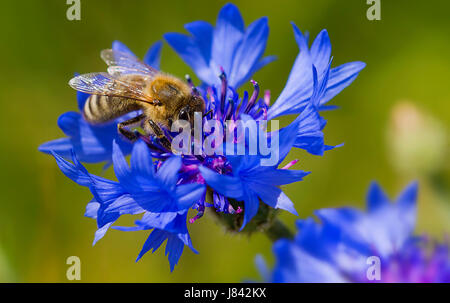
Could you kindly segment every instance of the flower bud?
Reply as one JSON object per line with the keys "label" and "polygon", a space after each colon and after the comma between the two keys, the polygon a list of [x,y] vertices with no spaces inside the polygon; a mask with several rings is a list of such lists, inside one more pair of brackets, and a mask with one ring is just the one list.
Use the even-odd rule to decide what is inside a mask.
{"label": "flower bud", "polygon": [[390,152],[390,157],[393,164],[400,173],[407,175],[428,175],[438,173],[444,166],[445,156],[447,153],[447,141],[445,129],[439,120],[422,111],[410,102],[405,101],[397,104],[392,110],[390,123],[388,127],[388,145]]}

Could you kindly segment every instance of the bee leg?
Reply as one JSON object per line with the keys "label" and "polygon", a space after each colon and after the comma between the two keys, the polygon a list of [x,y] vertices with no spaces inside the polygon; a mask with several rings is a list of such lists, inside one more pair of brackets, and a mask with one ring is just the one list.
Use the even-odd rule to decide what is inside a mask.
{"label": "bee leg", "polygon": [[118,132],[124,136],[129,140],[134,141],[138,139],[140,135],[139,132],[135,131],[131,131],[126,128],[127,127],[138,124],[144,117],[144,115],[140,115],[120,123],[117,126]]}
{"label": "bee leg", "polygon": [[148,122],[153,131],[154,135],[158,138],[163,147],[170,151],[171,149],[171,143],[169,139],[167,137],[164,132],[158,124],[153,121],[154,120],[149,119]]}
{"label": "bee leg", "polygon": [[213,110],[211,108],[207,113],[203,114],[203,117],[207,117],[210,116],[211,118],[209,119],[212,119],[213,114]]}

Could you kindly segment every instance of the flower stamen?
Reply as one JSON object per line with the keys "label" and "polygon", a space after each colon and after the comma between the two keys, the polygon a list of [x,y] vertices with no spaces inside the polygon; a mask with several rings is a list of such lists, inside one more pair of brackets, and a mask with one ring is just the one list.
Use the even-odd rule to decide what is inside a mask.
{"label": "flower stamen", "polygon": [[255,104],[259,94],[259,89],[260,91],[259,84],[254,80],[249,81],[253,84],[254,89],[249,101],[246,108],[245,113],[247,114],[252,109]]}

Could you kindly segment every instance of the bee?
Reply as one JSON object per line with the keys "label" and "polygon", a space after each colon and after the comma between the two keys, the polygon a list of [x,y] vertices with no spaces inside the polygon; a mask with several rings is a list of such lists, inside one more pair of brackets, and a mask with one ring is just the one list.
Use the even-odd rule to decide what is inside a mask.
{"label": "bee", "polygon": [[205,113],[205,102],[196,89],[174,76],[159,71],[140,61],[137,57],[123,52],[108,49],[101,52],[101,57],[108,66],[107,72],[82,74],[71,79],[68,85],[79,91],[91,94],[85,103],[83,110],[83,116],[88,123],[95,124],[102,124],[113,120],[130,112],[141,111],[140,115],[117,124],[118,132],[131,141],[135,141],[139,136],[139,132],[129,130],[134,127],[142,127],[146,134],[156,136],[164,146],[170,150],[170,142],[161,127],[169,129],[175,120],[187,120],[193,125],[195,112]]}

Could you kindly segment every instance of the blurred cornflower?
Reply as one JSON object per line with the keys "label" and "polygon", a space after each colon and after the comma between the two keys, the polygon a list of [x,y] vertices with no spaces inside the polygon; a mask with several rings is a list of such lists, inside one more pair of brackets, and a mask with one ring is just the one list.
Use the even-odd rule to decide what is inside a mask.
{"label": "blurred cornflower", "polygon": [[316,222],[313,218],[297,221],[299,231],[294,240],[283,239],[276,242],[273,247],[276,262],[273,271],[269,272],[262,259],[258,257],[257,262],[266,280],[273,282],[408,282],[450,282],[450,268],[449,243],[439,244],[433,243],[425,237],[417,237],[413,235],[416,220],[417,182],[407,186],[393,204],[377,183],[372,183],[367,194],[367,213],[354,208],[322,209],[315,212],[321,223]]}
{"label": "blurred cornflower", "polygon": [[[272,106],[270,106],[270,92],[266,91],[261,98],[259,84],[252,79],[253,92],[240,95],[236,90],[258,70],[272,61],[274,57],[263,57],[269,30],[266,18],[258,19],[246,28],[238,8],[228,3],[221,10],[215,27],[203,21],[188,23],[185,27],[190,34],[168,33],[163,37],[193,70],[203,83],[196,88],[189,76],[187,80],[193,91],[205,100],[205,113],[201,118],[202,125],[214,120],[215,128],[227,129],[240,121],[253,122],[265,131],[266,122],[282,115],[297,114],[295,120],[284,128],[265,133],[271,145],[277,143],[276,161],[268,165],[263,163],[269,157],[260,151],[253,155],[248,152],[249,147],[258,143],[258,133],[250,129],[249,136],[231,143],[243,146],[245,153],[241,155],[223,154],[224,149],[230,148],[224,138],[214,137],[214,153],[185,153],[180,155],[155,136],[140,135],[134,144],[117,135],[117,121],[104,126],[90,126],[79,113],[65,113],[59,120],[59,126],[69,137],[45,143],[39,150],[53,154],[62,172],[77,183],[90,189],[95,198],[88,204],[86,215],[97,219],[98,226],[95,241],[101,238],[109,227],[123,214],[144,214],[134,227],[115,227],[122,230],[153,229],[139,257],[150,249],[154,251],[168,238],[166,249],[172,269],[178,261],[184,244],[193,249],[186,225],[188,209],[193,208],[198,213],[188,220],[191,224],[204,215],[206,208],[211,208],[230,230],[267,231],[275,240],[284,230],[274,223],[275,209],[283,209],[296,214],[293,204],[278,186],[302,180],[309,173],[299,170],[289,170],[296,160],[279,169],[279,166],[293,147],[301,148],[314,155],[321,155],[335,146],[325,145],[323,131],[326,121],[319,114],[320,110],[333,109],[325,104],[354,80],[366,64],[354,61],[331,69],[331,44],[327,33],[324,29],[308,48],[308,38],[293,24],[295,38],[300,50],[284,89]],[[112,163],[118,182],[89,174],[79,161]],[[161,45],[157,42],[149,51],[144,61],[155,68],[159,67],[159,53]],[[112,49],[133,55],[123,43],[115,42]],[[78,92],[79,107],[82,107],[88,95]],[[165,137],[174,142],[174,133],[165,129]],[[202,139],[215,133],[202,128]],[[123,157],[131,152],[131,168]]]}

